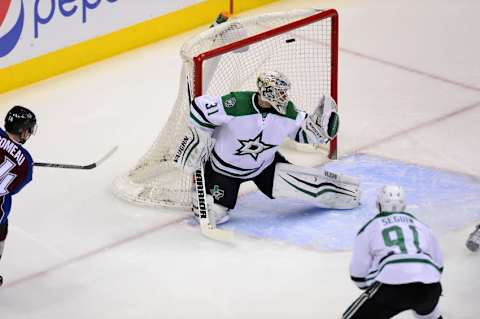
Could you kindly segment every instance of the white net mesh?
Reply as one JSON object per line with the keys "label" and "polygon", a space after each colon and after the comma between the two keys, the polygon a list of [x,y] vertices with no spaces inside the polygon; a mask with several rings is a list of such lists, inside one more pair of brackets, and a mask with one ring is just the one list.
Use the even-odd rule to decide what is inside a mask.
{"label": "white net mesh", "polygon": [[[120,197],[132,202],[153,206],[191,207],[191,187],[192,177],[185,174],[173,165],[173,157],[177,149],[178,143],[184,135],[189,115],[189,108],[186,78],[195,79],[195,73],[200,71],[195,69],[194,58],[206,52],[219,48],[226,48],[222,54],[205,60],[201,68],[202,80],[192,80],[193,90],[201,88],[202,94],[215,95],[224,95],[233,91],[256,90],[256,79],[259,71],[278,70],[285,74],[293,85],[289,94],[296,106],[308,112],[315,109],[322,94],[331,94],[332,62],[332,18],[311,19],[312,16],[318,16],[319,10],[306,9],[291,12],[274,13],[258,16],[235,19],[216,26],[192,38],[182,46],[181,53],[184,62],[180,78],[179,91],[173,110],[166,124],[150,149],[127,175],[116,178],[114,182],[114,192]],[[252,41],[248,46],[231,50],[225,46],[246,38]],[[306,21],[300,27],[298,22],[292,25],[294,21]]]}

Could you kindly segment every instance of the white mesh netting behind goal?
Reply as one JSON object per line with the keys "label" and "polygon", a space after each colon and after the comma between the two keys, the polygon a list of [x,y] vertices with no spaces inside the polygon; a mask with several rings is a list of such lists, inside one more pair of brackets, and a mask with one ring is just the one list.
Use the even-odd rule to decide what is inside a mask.
{"label": "white mesh netting behind goal", "polygon": [[[273,13],[256,16],[233,19],[209,29],[192,38],[182,46],[181,53],[183,64],[177,99],[167,122],[149,150],[127,174],[116,178],[113,184],[115,194],[128,201],[152,206],[190,207],[192,178],[174,166],[173,159],[179,142],[184,135],[189,117],[189,104],[187,88],[187,75],[190,81],[194,94],[223,95],[233,91],[256,91],[256,79],[259,72],[270,70],[278,70],[285,74],[292,84],[290,97],[297,107],[308,112],[315,109],[322,94],[329,94],[336,98],[337,73],[336,69],[338,40],[337,35],[337,15],[335,10],[302,9],[297,11]],[[319,156],[335,155],[336,147],[335,142],[323,151],[319,149]]]}

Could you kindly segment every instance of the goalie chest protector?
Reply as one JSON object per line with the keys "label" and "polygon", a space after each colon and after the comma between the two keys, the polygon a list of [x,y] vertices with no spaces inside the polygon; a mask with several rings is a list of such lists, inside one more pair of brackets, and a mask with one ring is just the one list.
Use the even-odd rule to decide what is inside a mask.
{"label": "goalie chest protector", "polygon": [[300,131],[301,124],[306,116],[305,112],[296,110],[293,103],[289,102],[285,116],[272,109],[263,109],[258,106],[255,101],[256,92],[233,92],[224,96],[199,96],[192,102],[190,118],[193,124],[202,130],[209,131],[216,140],[214,148],[210,157],[213,169],[219,173],[232,177],[243,179],[253,178],[258,175],[273,162],[274,156],[279,147],[287,137],[294,138]]}

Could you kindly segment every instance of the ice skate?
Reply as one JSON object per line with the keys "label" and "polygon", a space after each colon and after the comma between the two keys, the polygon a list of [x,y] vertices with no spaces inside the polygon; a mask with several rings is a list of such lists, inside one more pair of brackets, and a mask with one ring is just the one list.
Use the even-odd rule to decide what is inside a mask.
{"label": "ice skate", "polygon": [[467,248],[471,251],[474,252],[478,250],[480,246],[480,224],[478,225],[477,225],[474,231],[470,234],[466,243]]}

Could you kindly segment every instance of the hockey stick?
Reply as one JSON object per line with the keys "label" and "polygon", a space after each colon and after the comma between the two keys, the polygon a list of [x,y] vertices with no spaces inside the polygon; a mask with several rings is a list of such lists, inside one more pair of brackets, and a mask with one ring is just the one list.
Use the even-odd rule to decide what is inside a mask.
{"label": "hockey stick", "polygon": [[[229,242],[233,241],[233,232],[216,228],[216,224],[208,209],[206,200],[207,196],[206,191],[204,176],[204,167],[202,166],[201,168],[196,170],[194,174],[194,180],[196,188],[196,194],[198,202],[199,216],[199,221],[201,232],[207,237],[218,241]],[[190,79],[187,74],[186,83],[187,81],[187,89],[189,105],[193,102],[192,95],[190,84]]]}
{"label": "hockey stick", "polygon": [[74,169],[92,169],[98,166],[112,155],[118,148],[118,146],[115,146],[114,148],[110,150],[107,154],[97,161],[90,164],[84,165],[70,164],[54,163],[50,163],[36,162],[33,164],[34,166],[45,167],[55,168]]}
{"label": "hockey stick", "polygon": [[209,211],[206,200],[206,196],[207,196],[205,188],[204,171],[203,167],[196,170],[195,173],[195,177],[196,193],[198,201],[199,217],[200,228],[202,233],[207,237],[216,240],[226,242],[231,242],[233,239],[233,232],[216,228],[215,222]]}

